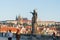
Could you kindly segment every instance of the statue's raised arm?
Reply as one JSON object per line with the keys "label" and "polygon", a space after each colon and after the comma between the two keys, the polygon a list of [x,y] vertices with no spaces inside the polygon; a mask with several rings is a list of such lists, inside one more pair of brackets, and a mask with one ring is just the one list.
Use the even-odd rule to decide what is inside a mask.
{"label": "statue's raised arm", "polygon": [[32,15],[33,15],[32,20],[32,22],[36,23],[37,19],[37,14],[36,10],[33,10]]}

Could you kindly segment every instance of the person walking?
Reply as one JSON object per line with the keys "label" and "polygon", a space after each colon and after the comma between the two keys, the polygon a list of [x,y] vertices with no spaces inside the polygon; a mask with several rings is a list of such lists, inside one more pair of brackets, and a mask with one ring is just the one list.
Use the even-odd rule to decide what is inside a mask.
{"label": "person walking", "polygon": [[52,37],[53,35],[53,40],[56,40],[56,36],[54,31],[53,33]]}
{"label": "person walking", "polygon": [[8,40],[12,40],[13,34],[10,29],[8,32]]}
{"label": "person walking", "polygon": [[20,40],[20,34],[19,29],[17,29],[16,36],[16,40]]}

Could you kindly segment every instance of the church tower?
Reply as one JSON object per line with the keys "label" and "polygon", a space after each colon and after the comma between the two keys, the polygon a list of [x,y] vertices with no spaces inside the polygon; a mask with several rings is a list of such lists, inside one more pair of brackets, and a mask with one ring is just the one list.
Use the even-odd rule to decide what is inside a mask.
{"label": "church tower", "polygon": [[17,24],[22,24],[22,22],[23,18],[19,15],[17,18],[16,16]]}
{"label": "church tower", "polygon": [[16,15],[16,20],[18,20],[17,16]]}

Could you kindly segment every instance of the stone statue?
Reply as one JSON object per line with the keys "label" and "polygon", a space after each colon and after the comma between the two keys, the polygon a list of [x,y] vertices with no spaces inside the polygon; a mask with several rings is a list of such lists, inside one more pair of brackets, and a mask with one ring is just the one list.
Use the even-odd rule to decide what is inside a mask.
{"label": "stone statue", "polygon": [[32,22],[35,23],[36,23],[37,19],[37,13],[34,9],[33,12],[31,12],[33,16],[32,18]]}
{"label": "stone statue", "polygon": [[31,12],[33,16],[32,17],[32,34],[36,33],[36,28],[37,30],[36,26],[37,28],[36,24],[37,26],[37,14],[36,10],[33,10],[33,12]]}

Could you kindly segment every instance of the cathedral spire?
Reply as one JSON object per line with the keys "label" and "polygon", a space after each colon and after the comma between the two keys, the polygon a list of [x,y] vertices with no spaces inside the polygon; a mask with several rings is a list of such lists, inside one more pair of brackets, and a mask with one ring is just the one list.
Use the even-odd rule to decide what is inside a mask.
{"label": "cathedral spire", "polygon": [[18,20],[17,15],[16,16],[16,20]]}

